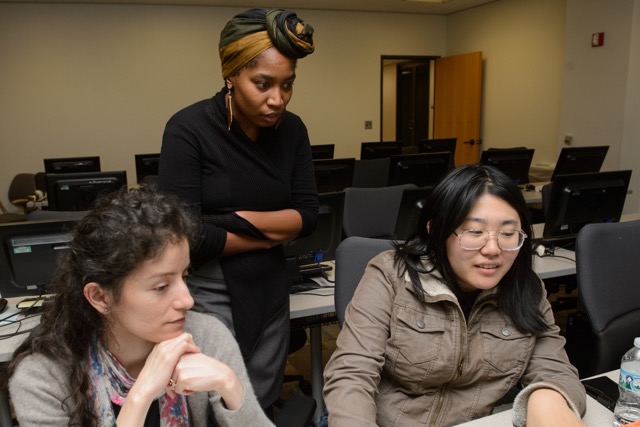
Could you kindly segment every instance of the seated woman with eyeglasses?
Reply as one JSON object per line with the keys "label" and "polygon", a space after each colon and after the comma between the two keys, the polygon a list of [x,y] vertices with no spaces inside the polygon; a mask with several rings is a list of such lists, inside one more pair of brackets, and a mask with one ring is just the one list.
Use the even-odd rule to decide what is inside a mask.
{"label": "seated woman with eyeglasses", "polygon": [[405,242],[395,242],[395,249],[376,256],[368,265],[345,315],[345,321],[337,341],[337,347],[326,367],[324,395],[331,426],[451,426],[488,415],[497,403],[514,388],[519,391],[514,401],[513,424],[517,426],[585,426],[580,417],[585,411],[585,391],[564,350],[565,340],[559,333],[542,283],[533,270],[531,246],[527,240],[532,231],[526,204],[520,191],[510,178],[491,166],[467,165],[453,170],[434,190],[420,217],[415,234]]}

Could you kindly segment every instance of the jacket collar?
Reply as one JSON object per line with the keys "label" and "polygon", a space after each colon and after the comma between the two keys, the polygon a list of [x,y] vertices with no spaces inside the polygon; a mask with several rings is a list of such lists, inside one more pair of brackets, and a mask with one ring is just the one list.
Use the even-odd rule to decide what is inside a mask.
{"label": "jacket collar", "polygon": [[[427,271],[431,270],[431,273],[419,273],[419,276],[422,287],[426,294],[431,297],[437,297],[446,296],[458,301],[451,289],[443,282],[442,277],[438,271],[434,269],[432,264],[427,258],[422,258],[421,262],[424,269]],[[478,297],[479,300],[484,297],[497,293],[497,286],[488,290],[483,290]],[[410,275],[406,271],[404,274],[405,286],[413,292],[413,290]]]}

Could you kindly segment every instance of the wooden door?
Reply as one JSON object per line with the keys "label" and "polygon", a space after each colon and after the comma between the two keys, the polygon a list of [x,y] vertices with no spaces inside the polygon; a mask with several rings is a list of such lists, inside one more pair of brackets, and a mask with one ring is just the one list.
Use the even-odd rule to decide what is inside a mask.
{"label": "wooden door", "polygon": [[434,119],[433,128],[434,138],[442,138],[457,137],[455,160],[456,166],[469,163],[478,163],[479,157],[481,140],[480,133],[480,122],[482,83],[482,52],[475,52],[435,59]]}

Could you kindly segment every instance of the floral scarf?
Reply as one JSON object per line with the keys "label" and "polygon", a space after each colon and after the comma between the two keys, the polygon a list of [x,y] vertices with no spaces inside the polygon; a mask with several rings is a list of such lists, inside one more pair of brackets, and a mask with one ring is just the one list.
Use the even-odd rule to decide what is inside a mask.
{"label": "floral scarf", "polygon": [[[125,369],[98,339],[90,346],[87,358],[91,383],[87,395],[88,400],[93,412],[99,418],[101,426],[116,426],[116,419],[112,404],[120,406],[124,404],[127,395],[135,380],[129,376]],[[172,399],[166,392],[159,396],[161,427],[184,427],[189,425],[186,397],[177,393]]]}

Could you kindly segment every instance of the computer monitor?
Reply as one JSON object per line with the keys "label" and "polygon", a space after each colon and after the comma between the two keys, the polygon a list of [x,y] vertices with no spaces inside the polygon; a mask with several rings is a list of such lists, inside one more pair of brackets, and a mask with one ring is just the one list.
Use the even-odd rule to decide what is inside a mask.
{"label": "computer monitor", "polygon": [[149,154],[134,154],[136,173],[136,179],[138,184],[141,184],[146,177],[153,176],[158,176],[158,171],[159,165],[160,153],[153,153]]}
{"label": "computer monitor", "polygon": [[599,172],[601,168],[609,148],[609,146],[592,146],[590,147],[563,147],[556,163],[551,179],[553,181],[557,175],[584,173]]}
{"label": "computer monitor", "polygon": [[316,184],[318,193],[325,193],[341,191],[348,187],[352,186],[355,164],[355,158],[340,158],[338,159],[327,159],[313,160]]}
{"label": "computer monitor", "polygon": [[311,149],[312,159],[316,160],[317,159],[334,159],[335,144],[321,144],[319,145],[311,145]]}
{"label": "computer monitor", "polygon": [[455,154],[457,142],[457,138],[440,138],[438,139],[424,139],[419,141],[417,147],[418,153],[425,153],[442,152],[447,151],[451,153],[450,167],[452,170],[455,166]]}
{"label": "computer monitor", "polygon": [[89,210],[96,199],[100,196],[118,190],[122,187],[127,185],[126,171],[123,170],[119,171],[111,171],[64,174],[46,174],[48,209],[60,211],[80,211]]}
{"label": "computer monitor", "polygon": [[481,155],[480,164],[493,166],[501,171],[514,180],[516,184],[521,185],[529,183],[529,172],[535,150],[524,148],[511,148],[507,149],[496,149],[484,150]]}
{"label": "computer monitor", "polygon": [[618,222],[621,217],[627,193],[632,171],[628,170],[598,172],[579,174],[557,175],[552,183],[548,198],[542,202],[547,203],[549,208],[545,208],[546,217],[542,240],[548,245],[555,242],[559,244],[571,244],[575,242],[576,235],[584,225],[591,223]]}
{"label": "computer monitor", "polygon": [[318,263],[335,259],[335,251],[342,238],[342,230],[345,192],[341,192],[327,193],[319,194],[319,213],[317,227],[310,235],[285,243],[283,247],[287,259],[297,266]]}
{"label": "computer monitor", "polygon": [[457,142],[457,138],[440,138],[436,139],[425,139],[419,140],[417,150],[418,148],[418,153],[426,153],[448,151],[455,155],[456,146]]}
{"label": "computer monitor", "polygon": [[391,186],[412,183],[420,187],[429,186],[434,186],[448,173],[451,168],[451,152],[438,152],[434,153],[404,154],[391,156],[390,161],[387,185]]}
{"label": "computer monitor", "polygon": [[423,209],[434,187],[424,187],[405,189],[403,192],[398,212],[393,238],[396,240],[405,240],[416,232],[418,222]]}
{"label": "computer monitor", "polygon": [[46,221],[29,221],[16,223],[0,224],[0,296],[6,298],[11,297],[30,296],[51,293],[53,290],[50,285],[59,261],[59,257],[68,249],[68,243],[71,239],[71,230],[76,221],[69,220],[48,220]]}
{"label": "computer monitor", "polygon": [[360,159],[365,160],[382,158],[391,156],[401,154],[403,145],[401,141],[388,141],[384,142],[361,142],[361,148]]}
{"label": "computer monitor", "polygon": [[86,156],[84,157],[54,158],[49,158],[43,159],[45,173],[70,173],[93,172],[101,172],[100,160],[100,156]]}

